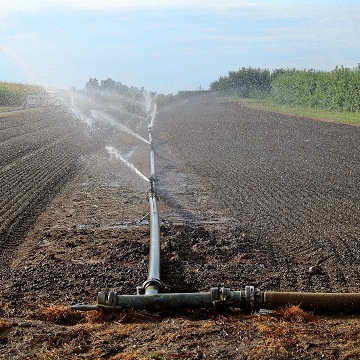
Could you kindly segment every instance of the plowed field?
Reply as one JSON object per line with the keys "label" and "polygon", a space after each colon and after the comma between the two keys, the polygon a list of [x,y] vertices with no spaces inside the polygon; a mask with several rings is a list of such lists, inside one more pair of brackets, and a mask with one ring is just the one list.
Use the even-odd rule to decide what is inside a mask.
{"label": "plowed field", "polygon": [[[146,110],[140,106],[111,106],[77,95],[74,106],[24,110],[0,115],[0,203],[0,271],[1,281],[0,358],[9,359],[147,359],[170,359],[359,358],[360,322],[355,318],[335,317],[287,318],[282,315],[246,315],[234,310],[164,312],[160,313],[124,311],[110,318],[95,319],[85,315],[69,320],[64,309],[56,318],[44,314],[47,305],[95,302],[97,291],[112,289],[124,294],[131,293],[147,279],[149,237],[147,191],[150,184],[105,149],[110,147],[145,175],[149,176],[148,144],[140,138],[147,138]],[[162,248],[162,280],[176,291],[207,291],[216,285],[239,289],[246,285],[255,285],[264,290],[342,292],[360,292],[360,127],[264,112],[210,98],[184,100],[159,110],[155,118],[154,134]]]}

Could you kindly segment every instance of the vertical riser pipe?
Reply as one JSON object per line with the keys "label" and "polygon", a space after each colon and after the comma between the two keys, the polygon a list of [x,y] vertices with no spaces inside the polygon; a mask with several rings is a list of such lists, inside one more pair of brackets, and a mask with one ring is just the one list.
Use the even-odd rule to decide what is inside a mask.
{"label": "vertical riser pipe", "polygon": [[[150,212],[150,241],[149,264],[148,277],[147,281],[158,280],[156,281],[160,282],[160,234],[159,217],[157,207],[157,201],[155,189],[155,182],[156,178],[155,171],[155,155],[153,143],[152,132],[152,125],[155,120],[156,108],[156,104],[155,104],[150,122],[148,128],[150,148],[150,192],[149,196]],[[160,289],[156,285],[152,285],[145,288],[145,294],[157,294]]]}

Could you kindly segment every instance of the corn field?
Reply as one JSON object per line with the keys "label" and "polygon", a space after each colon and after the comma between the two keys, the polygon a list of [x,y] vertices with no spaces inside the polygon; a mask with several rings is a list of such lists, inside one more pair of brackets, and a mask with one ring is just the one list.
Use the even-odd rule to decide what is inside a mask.
{"label": "corn field", "polygon": [[44,88],[40,86],[22,84],[16,83],[12,83],[0,82],[0,106],[22,106],[26,98],[26,95],[33,94],[41,94],[45,92]]}
{"label": "corn field", "polygon": [[273,100],[280,103],[296,106],[305,106],[335,110],[355,112],[360,112],[360,65],[356,68],[352,69],[341,67],[337,67],[331,72],[308,70],[298,71],[300,70],[290,70],[276,76],[273,81],[270,95]]}
{"label": "corn field", "polygon": [[275,102],[292,106],[313,107],[331,110],[358,112],[360,111],[360,63],[356,68],[352,69],[343,67],[337,67],[332,71],[301,70],[291,69],[276,69],[272,71],[265,69],[243,68],[236,71],[229,71],[228,76],[224,76],[210,84],[211,91],[219,91],[228,94],[234,94],[241,97],[250,98],[262,97],[267,98]]}

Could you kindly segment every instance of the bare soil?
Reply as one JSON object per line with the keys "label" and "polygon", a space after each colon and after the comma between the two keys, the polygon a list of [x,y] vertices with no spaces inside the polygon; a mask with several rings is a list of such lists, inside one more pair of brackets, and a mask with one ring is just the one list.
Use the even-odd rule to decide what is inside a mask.
{"label": "bare soil", "polygon": [[[246,314],[237,309],[188,310],[155,312],[126,310],[115,314],[74,313],[66,307],[77,303],[95,303],[98,291],[113,289],[120,293],[132,294],[147,278],[149,235],[147,191],[149,184],[118,159],[111,157],[105,147],[114,147],[145,176],[149,176],[148,144],[132,135],[131,131],[147,139],[147,125],[145,109],[139,106],[123,108],[92,102],[79,95],[75,100],[76,107],[51,107],[0,114],[0,202],[0,293],[0,359],[306,359],[310,358],[355,359],[360,357],[360,323],[357,316],[311,316],[297,308],[290,308],[271,314]],[[250,109],[238,104],[223,103],[216,98],[187,99],[159,110],[156,116],[154,129],[162,250],[162,280],[176,291],[195,292],[221,286],[239,289],[246,285],[255,285],[263,290],[331,292],[359,292],[360,284],[360,162],[360,127],[312,120]]]}

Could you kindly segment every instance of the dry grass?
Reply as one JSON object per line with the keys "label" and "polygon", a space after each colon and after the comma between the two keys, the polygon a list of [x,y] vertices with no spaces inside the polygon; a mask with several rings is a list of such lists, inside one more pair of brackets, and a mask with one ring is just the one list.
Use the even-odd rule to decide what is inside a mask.
{"label": "dry grass", "polygon": [[299,305],[288,305],[286,306],[278,309],[274,314],[274,316],[280,320],[293,323],[307,323],[315,320],[316,319],[315,315],[311,312],[307,312],[301,309]]}
{"label": "dry grass", "polygon": [[357,360],[355,359],[360,359],[360,346],[356,346],[356,348],[351,350],[345,351],[343,355],[343,359],[350,360],[350,359]]}
{"label": "dry grass", "polygon": [[75,355],[71,355],[72,350],[69,345],[66,345],[60,349],[56,349],[56,348],[50,350],[46,349],[45,349],[38,354],[35,358],[35,359],[40,360],[75,360],[79,358]]}
{"label": "dry grass", "polygon": [[156,336],[156,338],[157,342],[162,343],[166,343],[176,341],[178,334],[174,333],[164,333],[166,334],[161,334]]}
{"label": "dry grass", "polygon": [[71,307],[63,305],[46,305],[48,306],[43,306],[32,312],[31,317],[44,321],[50,322],[61,325],[73,325],[79,323],[100,324],[109,322],[118,323],[139,323],[153,321],[159,321],[159,319],[144,312],[144,313],[130,309],[122,311],[113,311],[109,312],[105,311],[97,311],[97,310],[82,312],[71,309]]}
{"label": "dry grass", "polygon": [[[255,315],[244,315],[240,313],[222,314],[208,314],[194,318],[192,312],[186,316],[172,318],[145,312],[126,310],[118,312],[106,312],[96,311],[82,312],[74,311],[69,307],[61,305],[37,306],[32,315],[48,323],[38,324],[40,330],[33,335],[32,347],[39,349],[33,358],[45,360],[79,359],[77,358],[123,360],[142,359],[167,359],[175,354],[184,358],[195,358],[194,352],[179,355],[180,347],[171,345],[181,342],[188,347],[194,341],[205,350],[210,345],[210,338],[222,345],[221,337],[228,336],[235,342],[239,342],[239,336],[252,344],[249,354],[251,359],[283,359],[296,358],[305,353],[312,359],[323,353],[329,358],[350,359],[360,358],[360,332],[357,320],[338,320],[318,318],[312,313],[304,311],[298,306],[286,306],[267,316]],[[3,331],[12,333],[14,328],[10,322],[4,322]],[[25,327],[22,331],[33,329]]]}
{"label": "dry grass", "polygon": [[14,324],[10,322],[5,320],[0,320],[0,332],[2,332],[12,327],[13,325]]}
{"label": "dry grass", "polygon": [[68,325],[73,324],[79,321],[84,318],[84,314],[77,311],[71,309],[71,307],[63,305],[49,305],[41,308],[35,312],[34,317],[41,320],[50,322],[63,325]]}
{"label": "dry grass", "polygon": [[261,359],[281,358],[283,356],[287,356],[288,354],[287,348],[294,348],[298,342],[297,330],[294,324],[289,324],[285,323],[279,324],[270,324],[258,324],[258,333],[264,336],[260,344],[257,346],[256,353]]}
{"label": "dry grass", "polygon": [[128,322],[132,322],[136,319],[133,311],[132,310],[124,311],[125,312],[117,311],[111,311],[111,312],[92,310],[94,311],[87,311],[84,316],[82,322],[94,323],[94,324],[98,323],[111,322],[118,322],[123,323]]}
{"label": "dry grass", "polygon": [[119,319],[119,313],[113,312],[106,312],[94,310],[86,312],[82,321],[85,322],[94,324],[108,322],[114,321]]}
{"label": "dry grass", "polygon": [[294,354],[293,352],[308,342],[309,340],[308,336],[313,330],[310,323],[314,323],[316,318],[313,313],[304,311],[299,306],[289,305],[279,309],[272,314],[274,315],[267,317],[261,317],[257,318],[257,332],[261,335],[262,339],[261,343],[257,346],[256,353],[257,356],[262,359],[274,359],[291,358]]}
{"label": "dry grass", "polygon": [[110,360],[148,360],[152,358],[149,356],[144,355],[142,351],[138,350],[135,350],[135,351],[127,353],[120,353],[110,357]]}
{"label": "dry grass", "polygon": [[149,314],[145,312],[138,311],[131,309],[127,309],[122,311],[98,311],[96,310],[84,312],[84,317],[80,322],[99,323],[109,322],[124,323],[141,323],[150,321],[155,322],[160,321],[158,317]]}
{"label": "dry grass", "polygon": [[64,343],[69,343],[75,338],[79,341],[83,341],[87,339],[91,333],[92,327],[81,324],[78,324],[73,327],[65,334],[64,339]]}

